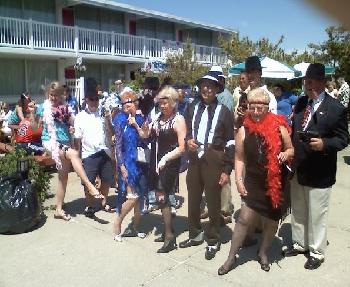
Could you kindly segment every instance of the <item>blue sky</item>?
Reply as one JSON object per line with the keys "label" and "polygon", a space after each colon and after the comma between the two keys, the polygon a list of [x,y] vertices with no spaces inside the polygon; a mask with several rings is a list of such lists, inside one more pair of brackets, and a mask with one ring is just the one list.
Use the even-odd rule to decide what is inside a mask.
{"label": "blue sky", "polygon": [[203,0],[199,1],[195,0],[122,0],[116,1],[119,2],[139,7],[163,12],[190,19],[231,28],[240,32],[241,35],[247,36],[252,40],[256,40],[263,37],[269,38],[272,42],[276,42],[282,34],[285,38],[282,47],[288,51],[295,49],[302,50],[306,49],[308,43],[319,43],[327,39],[325,28],[331,25],[337,25],[337,22],[302,0]]}

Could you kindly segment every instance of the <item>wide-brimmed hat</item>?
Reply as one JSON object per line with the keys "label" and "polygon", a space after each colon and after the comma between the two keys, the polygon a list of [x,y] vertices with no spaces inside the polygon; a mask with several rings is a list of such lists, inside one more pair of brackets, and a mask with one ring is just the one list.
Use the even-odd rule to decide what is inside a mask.
{"label": "wide-brimmed hat", "polygon": [[247,58],[245,62],[245,69],[247,72],[259,70],[260,72],[262,69],[262,68],[260,60],[258,56],[251,56]]}
{"label": "wide-brimmed hat", "polygon": [[308,67],[305,75],[305,79],[321,80],[325,80],[325,67],[323,64],[319,63],[311,63]]}
{"label": "wide-brimmed hat", "polygon": [[114,82],[115,85],[119,85],[123,84],[122,80],[119,79]]}

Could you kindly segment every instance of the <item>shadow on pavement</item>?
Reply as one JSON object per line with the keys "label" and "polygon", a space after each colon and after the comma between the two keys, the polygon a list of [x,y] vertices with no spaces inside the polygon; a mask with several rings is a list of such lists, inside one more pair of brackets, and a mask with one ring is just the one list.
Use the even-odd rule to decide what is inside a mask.
{"label": "shadow on pavement", "polygon": [[344,162],[348,165],[350,165],[350,156],[343,156]]}
{"label": "shadow on pavement", "polygon": [[42,212],[38,221],[34,226],[24,232],[20,233],[10,232],[6,232],[0,234],[2,235],[16,235],[25,233],[29,233],[37,230],[44,226],[47,220],[47,216]]}

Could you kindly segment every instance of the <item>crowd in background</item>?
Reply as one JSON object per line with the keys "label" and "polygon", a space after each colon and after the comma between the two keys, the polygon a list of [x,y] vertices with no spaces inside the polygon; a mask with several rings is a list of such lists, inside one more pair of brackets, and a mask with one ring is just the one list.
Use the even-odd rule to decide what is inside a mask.
{"label": "crowd in background", "polygon": [[[143,214],[160,209],[164,225],[162,235],[154,241],[163,243],[157,253],[166,253],[178,248],[172,219],[179,205],[176,195],[179,190],[179,173],[187,170],[186,182],[188,194],[188,238],[179,244],[180,249],[207,243],[205,258],[210,261],[220,249],[220,227],[232,221],[234,208],[232,203],[230,173],[234,170],[237,189],[242,199],[240,213],[235,225],[228,258],[217,272],[222,276],[234,268],[240,248],[256,244],[255,231],[262,230],[263,236],[258,251],[258,261],[262,270],[269,271],[270,267],[267,252],[278,227],[278,222],[284,218],[291,203],[292,211],[292,232],[294,245],[284,253],[286,257],[306,253],[310,255],[305,265],[306,269],[317,269],[324,262],[327,237],[325,233],[331,187],[335,182],[336,153],[348,145],[349,139],[347,116],[350,88],[343,78],[338,79],[338,89],[334,81],[326,81],[323,64],[310,64],[303,82],[303,95],[297,96],[288,91],[282,83],[276,83],[270,88],[263,84],[261,63],[257,56],[247,58],[244,71],[239,75],[239,85],[232,94],[226,87],[226,77],[221,67],[214,66],[196,82],[199,91],[189,94],[182,83],[168,83],[161,85],[157,77],[146,77],[141,91],[134,91],[120,80],[115,81],[115,90],[110,93],[104,91],[93,78],[86,78],[84,104],[80,106],[67,87],[55,81],[48,86],[44,103],[38,106],[28,93],[23,93],[12,112],[7,104],[2,103],[0,114],[2,140],[11,138],[16,147],[26,150],[28,154],[50,156],[55,162],[58,172],[55,218],[68,221],[72,218],[63,208],[69,173],[72,167],[82,181],[86,198],[85,216],[92,218],[98,209],[115,213],[113,236],[115,241],[122,242],[124,237],[146,237],[140,227]],[[132,209],[134,214],[132,223],[122,232],[122,221]],[[109,187],[116,187],[117,198],[114,204],[108,202]],[[208,230],[203,230],[200,220],[209,217]],[[290,189],[299,191],[293,193],[290,204],[287,195]],[[288,178],[295,174],[291,183]]]}

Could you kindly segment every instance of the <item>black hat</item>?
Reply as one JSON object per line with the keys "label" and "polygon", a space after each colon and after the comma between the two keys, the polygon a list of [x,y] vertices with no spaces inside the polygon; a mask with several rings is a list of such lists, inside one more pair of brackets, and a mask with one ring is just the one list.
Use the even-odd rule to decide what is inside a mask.
{"label": "black hat", "polygon": [[248,72],[258,70],[262,71],[262,68],[260,60],[258,56],[250,56],[252,57],[248,57],[245,62],[245,70]]}
{"label": "black hat", "polygon": [[153,90],[158,90],[160,86],[160,82],[158,78],[159,77],[146,77],[145,79],[144,86],[145,88]]}
{"label": "black hat", "polygon": [[86,78],[84,84],[84,90],[85,98],[100,98],[102,97],[98,94],[97,87],[98,87],[97,82],[94,78]]}
{"label": "black hat", "polygon": [[325,80],[325,67],[323,64],[319,63],[311,63],[308,67],[305,76],[306,79],[321,80]]}

